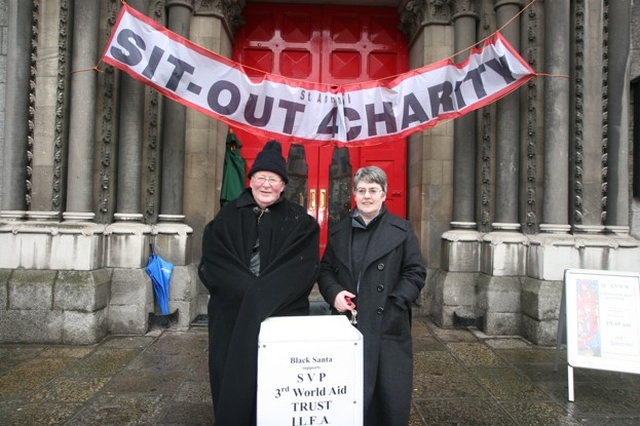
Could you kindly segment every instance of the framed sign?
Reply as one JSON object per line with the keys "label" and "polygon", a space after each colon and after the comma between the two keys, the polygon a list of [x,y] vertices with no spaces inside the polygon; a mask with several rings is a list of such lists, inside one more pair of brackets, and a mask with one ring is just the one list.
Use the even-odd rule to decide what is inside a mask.
{"label": "framed sign", "polygon": [[640,374],[640,274],[633,272],[617,272],[613,271],[569,269],[565,273],[565,282],[567,359],[570,367],[577,367]]}
{"label": "framed sign", "polygon": [[363,354],[362,335],[344,315],[321,315],[315,316],[270,317],[262,323],[259,337],[258,362],[257,426],[295,426],[328,425],[355,426],[363,425]]}

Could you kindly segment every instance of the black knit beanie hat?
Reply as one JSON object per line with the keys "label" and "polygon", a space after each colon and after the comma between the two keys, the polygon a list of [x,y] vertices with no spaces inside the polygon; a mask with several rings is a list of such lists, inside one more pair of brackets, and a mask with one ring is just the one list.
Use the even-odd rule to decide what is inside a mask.
{"label": "black knit beanie hat", "polygon": [[281,144],[275,140],[271,140],[266,143],[262,150],[258,154],[248,174],[251,178],[257,171],[268,171],[276,173],[283,179],[286,184],[289,180],[287,173],[285,160],[282,154]]}

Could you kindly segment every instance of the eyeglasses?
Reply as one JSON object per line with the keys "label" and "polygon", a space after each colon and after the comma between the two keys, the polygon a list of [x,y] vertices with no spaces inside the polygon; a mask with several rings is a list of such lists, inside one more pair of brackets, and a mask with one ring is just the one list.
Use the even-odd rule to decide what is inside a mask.
{"label": "eyeglasses", "polygon": [[264,185],[265,182],[267,182],[272,186],[279,185],[277,184],[283,183],[281,179],[267,177],[265,176],[252,176],[251,179],[260,185]]}
{"label": "eyeglasses", "polygon": [[362,196],[363,196],[368,192],[371,196],[375,196],[380,193],[385,192],[381,189],[377,188],[363,188],[359,187],[354,190],[354,191],[357,195]]}

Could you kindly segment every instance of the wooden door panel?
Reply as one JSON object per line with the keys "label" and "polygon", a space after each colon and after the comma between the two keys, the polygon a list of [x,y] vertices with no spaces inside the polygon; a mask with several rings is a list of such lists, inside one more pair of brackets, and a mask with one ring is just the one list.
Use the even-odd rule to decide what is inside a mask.
{"label": "wooden door panel", "polygon": [[319,12],[318,7],[308,6],[303,8],[280,4],[248,4],[244,11],[246,24],[238,30],[232,58],[236,61],[259,70],[284,76],[312,81],[319,81],[319,75],[320,65],[317,59],[321,38],[320,23],[317,18]]}

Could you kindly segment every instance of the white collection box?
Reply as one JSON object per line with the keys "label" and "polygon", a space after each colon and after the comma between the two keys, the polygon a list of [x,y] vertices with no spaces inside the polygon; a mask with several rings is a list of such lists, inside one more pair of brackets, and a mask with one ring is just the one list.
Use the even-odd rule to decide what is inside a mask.
{"label": "white collection box", "polygon": [[262,323],[259,336],[257,406],[257,426],[307,426],[322,425],[361,426],[363,421],[363,335],[342,315],[320,315],[316,316],[277,317],[269,318]]}

